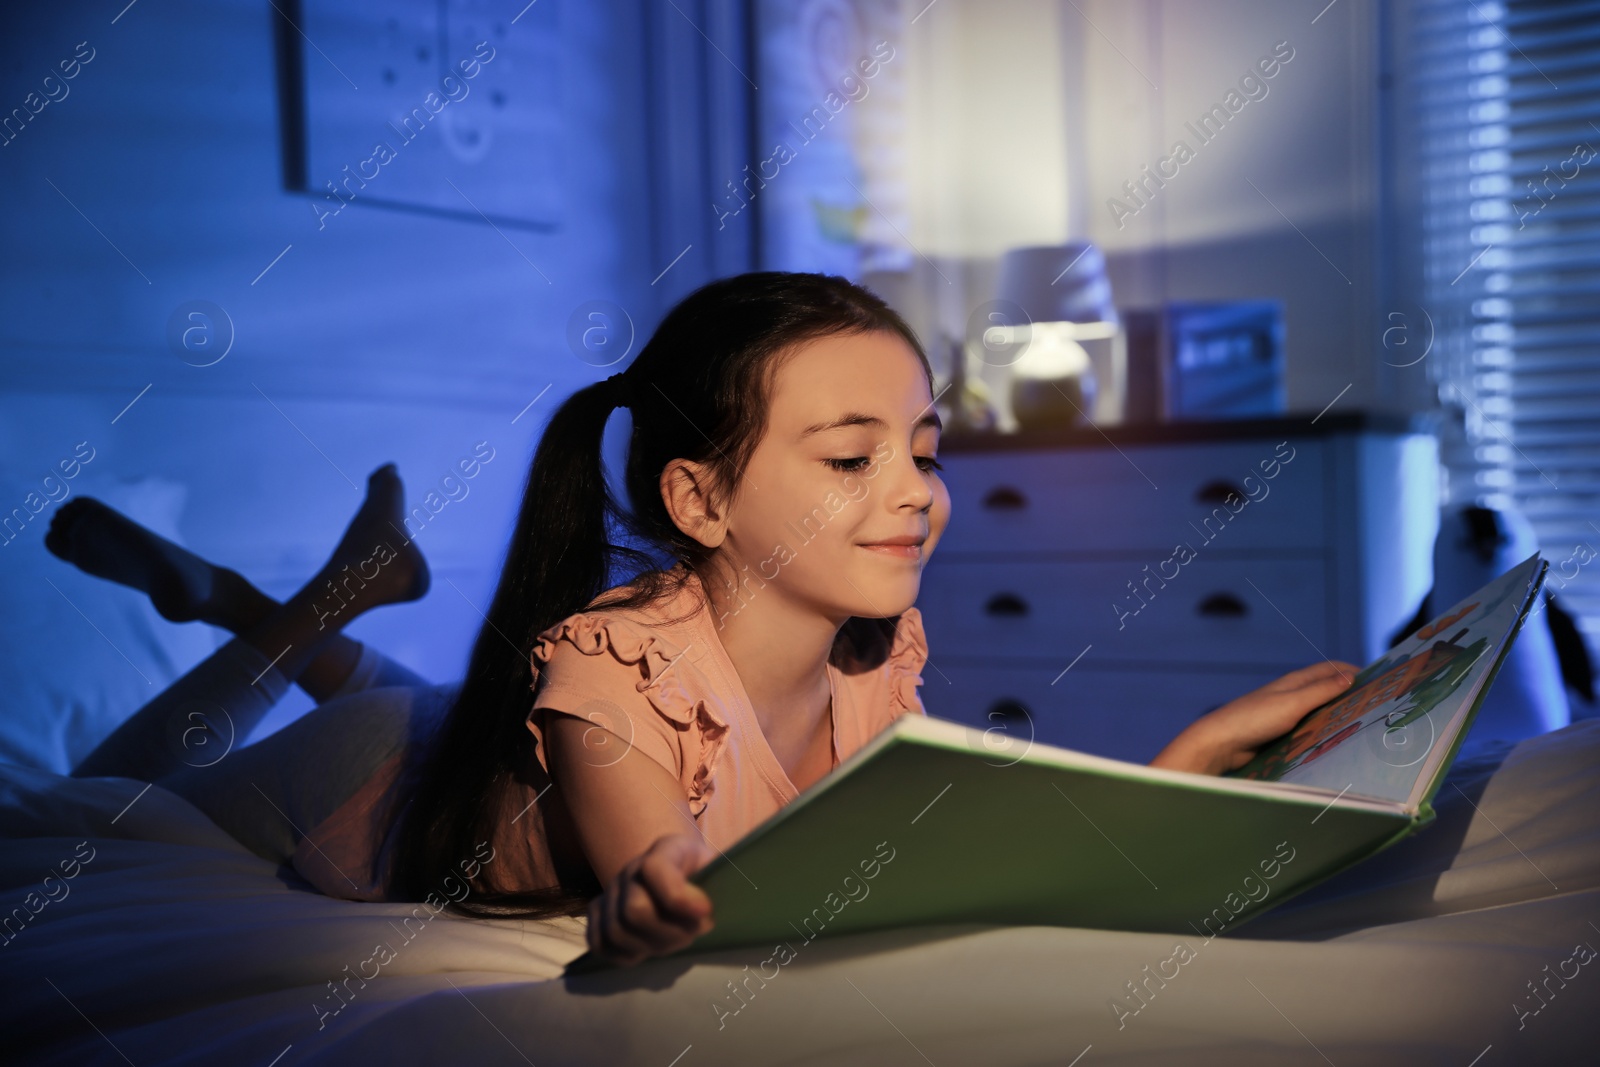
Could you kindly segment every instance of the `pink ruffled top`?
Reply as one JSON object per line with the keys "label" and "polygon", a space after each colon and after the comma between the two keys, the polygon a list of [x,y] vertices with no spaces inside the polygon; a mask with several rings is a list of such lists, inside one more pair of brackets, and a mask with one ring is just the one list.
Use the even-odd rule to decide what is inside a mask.
{"label": "pink ruffled top", "polygon": [[[547,771],[543,731],[549,714],[573,715],[595,724],[586,741],[595,759],[620,759],[627,745],[660,763],[681,785],[699,829],[716,848],[725,849],[799,795],[768,744],[697,582],[690,581],[666,602],[640,609],[597,608],[574,614],[540,634],[533,649],[534,696],[527,720],[536,765],[508,790],[494,840],[496,877],[530,889],[571,883],[574,866],[586,864]],[[349,899],[386,900],[379,871],[387,868],[401,754],[377,770],[360,790],[306,836],[295,853],[293,865],[323,893]],[[835,767],[902,714],[924,712],[917,690],[928,651],[919,611],[910,607],[899,618],[886,652],[857,659],[837,652],[827,666],[832,696],[833,760]]]}

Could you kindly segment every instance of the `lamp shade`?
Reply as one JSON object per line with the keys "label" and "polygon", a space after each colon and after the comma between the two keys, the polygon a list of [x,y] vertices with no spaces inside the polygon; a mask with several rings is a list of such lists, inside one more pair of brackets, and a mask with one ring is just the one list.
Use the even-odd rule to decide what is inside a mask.
{"label": "lamp shade", "polygon": [[1103,252],[1092,243],[1078,242],[1057,246],[1043,246],[1012,249],[1003,254],[999,263],[996,296],[1001,304],[1000,317],[1007,318],[1006,304],[1015,304],[1026,316],[1025,320],[1005,324],[1022,326],[1027,322],[1117,322]]}

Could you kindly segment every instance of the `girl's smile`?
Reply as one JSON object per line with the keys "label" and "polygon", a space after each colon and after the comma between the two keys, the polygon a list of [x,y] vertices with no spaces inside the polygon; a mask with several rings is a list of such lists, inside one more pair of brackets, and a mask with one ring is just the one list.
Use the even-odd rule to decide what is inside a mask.
{"label": "girl's smile", "polygon": [[920,563],[923,557],[923,546],[926,539],[925,533],[888,538],[874,542],[861,543],[858,547],[892,558],[901,559]]}

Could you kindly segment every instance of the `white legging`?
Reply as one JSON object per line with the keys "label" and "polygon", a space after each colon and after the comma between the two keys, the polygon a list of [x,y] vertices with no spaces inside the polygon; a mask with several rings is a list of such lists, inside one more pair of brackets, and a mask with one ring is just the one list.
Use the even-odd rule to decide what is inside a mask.
{"label": "white legging", "polygon": [[154,783],[187,799],[253,852],[281,863],[288,862],[300,840],[364,783],[374,770],[397,751],[425,740],[452,700],[460,684],[436,686],[363,643],[359,662],[339,690],[294,722],[255,743],[244,744],[245,737],[285,693],[290,683],[257,648],[235,637],[153,698],[128,721],[139,729],[118,731],[96,751],[98,767],[110,761],[132,767],[167,767]]}

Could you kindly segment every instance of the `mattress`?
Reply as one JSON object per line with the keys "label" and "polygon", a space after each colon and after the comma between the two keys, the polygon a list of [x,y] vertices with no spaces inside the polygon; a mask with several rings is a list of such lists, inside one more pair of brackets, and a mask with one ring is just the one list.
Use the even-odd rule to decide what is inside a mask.
{"label": "mattress", "polygon": [[561,968],[584,949],[583,921],[466,920],[419,905],[349,902],[318,895],[292,872],[248,851],[175,793],[127,778],[75,779],[32,768],[0,765],[0,1014],[4,1061],[46,1064],[536,1064],[635,1063],[672,1067],[706,1064],[1205,1064],[1572,1063],[1590,1056],[1600,1029],[1600,800],[1600,721],[1586,720],[1453,769],[1437,799],[1438,820],[1422,833],[1226,937],[1206,938],[1053,927],[926,927],[660,960],[637,968],[567,979]]}

